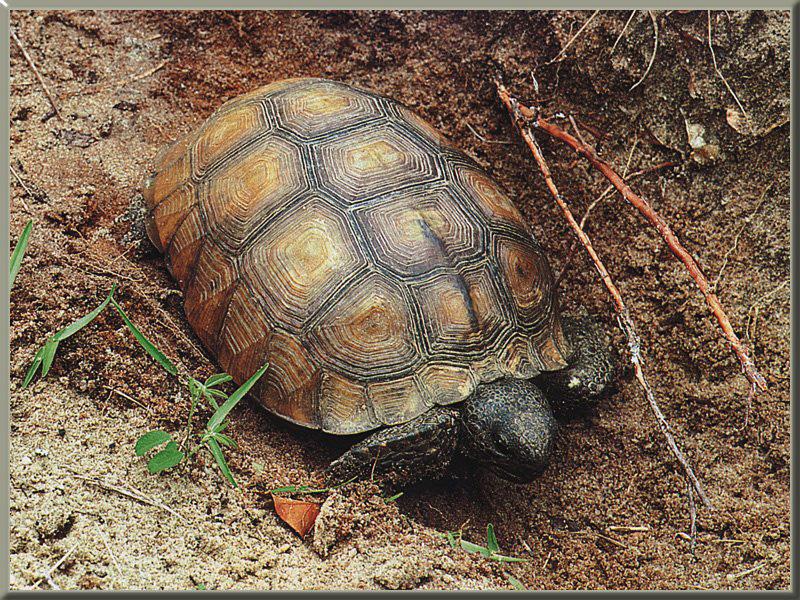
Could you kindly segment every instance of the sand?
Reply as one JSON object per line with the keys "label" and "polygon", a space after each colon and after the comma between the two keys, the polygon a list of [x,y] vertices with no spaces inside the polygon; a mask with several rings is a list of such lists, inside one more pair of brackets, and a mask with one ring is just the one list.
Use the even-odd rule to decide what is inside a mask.
{"label": "sand", "polygon": [[[508,589],[510,574],[530,589],[787,589],[789,585],[789,12],[712,13],[716,70],[709,50],[707,13],[657,13],[660,43],[651,68],[638,88],[653,52],[653,25],[646,11],[638,11],[611,54],[630,12],[599,13],[576,39],[571,40],[591,12],[489,13],[326,12],[299,13],[12,12],[11,22],[60,105],[59,120],[19,51],[11,47],[11,163],[31,192],[12,181],[12,241],[30,217],[37,223],[11,298],[11,586],[72,589],[337,589],[349,588]],[[169,473],[151,477],[133,451],[134,441],[151,427],[179,432],[186,419],[188,397],[135,343],[117,316],[107,311],[88,328],[62,344],[49,377],[23,391],[20,381],[44,338],[97,305],[116,281],[119,301],[142,330],[188,372],[207,377],[217,369],[186,324],[180,295],[158,256],[131,242],[129,212],[138,205],[138,183],[159,148],[198,124],[223,101],[262,84],[289,76],[324,76],[371,88],[413,107],[477,160],[511,192],[560,274],[574,241],[494,94],[492,78],[498,70],[519,97],[534,98],[533,70],[547,114],[572,113],[601,153],[622,171],[632,172],[668,161],[677,165],[644,174],[635,186],[665,216],[705,270],[770,386],[747,413],[747,384],[691,280],[639,216],[612,194],[595,205],[586,228],[627,300],[643,337],[650,377],[663,408],[715,506],[700,509],[695,554],[690,553],[686,486],[630,373],[590,415],[563,425],[550,469],[532,485],[510,485],[488,473],[421,486],[387,504],[387,492],[369,483],[351,484],[327,496],[316,531],[302,541],[277,519],[265,491],[275,485],[319,483],[323,467],[339,452],[319,437],[283,424],[247,401],[234,410],[230,434],[240,445],[227,456],[241,488],[228,487],[207,454]],[[608,297],[582,251],[570,259],[559,289],[567,311],[582,305],[605,320],[621,353],[625,342],[616,330]],[[608,185],[597,173],[556,142],[542,141],[561,189],[580,216]],[[499,563],[449,547],[441,533],[462,528],[465,539],[481,542],[491,521],[505,554],[527,558],[527,563]],[[722,78],[734,89],[750,120],[748,124]]]}

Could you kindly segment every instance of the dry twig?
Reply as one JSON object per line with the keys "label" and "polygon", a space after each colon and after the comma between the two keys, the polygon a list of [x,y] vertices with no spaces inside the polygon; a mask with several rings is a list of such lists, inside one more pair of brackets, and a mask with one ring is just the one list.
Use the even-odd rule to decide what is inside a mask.
{"label": "dry twig", "polygon": [[719,271],[711,286],[711,291],[716,291],[724,271],[727,266],[730,256],[736,251],[740,239],[745,230],[750,224],[753,218],[759,211],[766,200],[766,195],[772,187],[772,182],[762,193],[760,200],[754,211],[747,217],[744,220],[741,227],[735,236],[733,244],[727,251],[723,258],[723,261]]}
{"label": "dry twig", "polygon": [[10,29],[11,36],[17,46],[42,87],[58,119],[63,120],[55,100],[33,61],[21,41],[16,34],[13,29]]}
{"label": "dry twig", "polygon": [[187,520],[180,514],[168,506],[161,503],[145,495],[131,486],[127,488],[112,484],[96,478],[82,475],[77,473],[71,472],[74,477],[106,490],[113,491],[127,497],[148,505],[158,508],[167,512],[176,517],[183,522]]}
{"label": "dry twig", "polygon": [[[684,265],[702,293],[732,350],[739,360],[743,372],[750,383],[750,402],[755,395],[758,389],[767,390],[766,381],[757,369],[746,348],[734,331],[727,315],[713,291],[705,275],[695,260],[682,244],[670,227],[648,202],[634,192],[626,182],[616,173],[611,165],[597,155],[593,147],[582,142],[558,126],[540,116],[534,110],[519,103],[514,99],[514,111],[519,114],[523,122],[531,121],[536,128],[565,143],[577,153],[585,158],[609,180],[628,203],[634,206],[658,231],[672,252]],[[505,96],[504,101],[507,105],[511,98],[500,83],[501,97]]]}
{"label": "dry twig", "polygon": [[657,21],[652,11],[647,11],[650,17],[654,28],[654,44],[652,53],[646,69],[639,81],[638,81],[628,90],[631,91],[637,87],[645,80],[651,69],[657,53],[659,38],[659,31]]}
{"label": "dry twig", "polygon": [[[23,189],[26,195],[28,195],[32,199],[36,198],[35,197],[24,181],[16,171],[13,166],[9,164],[9,168],[11,172],[20,185]],[[26,211],[30,212],[30,208],[27,204],[22,196],[19,197],[20,201]]]}
{"label": "dry twig", "polygon": [[521,105],[509,93],[503,84],[498,80],[496,84],[499,96],[510,113],[514,123],[533,154],[545,180],[547,186],[571,227],[591,257],[596,269],[612,298],[620,327],[626,335],[636,378],[643,389],[647,400],[671,451],[681,465],[691,485],[708,507],[712,506],[690,464],[675,441],[672,430],[660,408],[644,371],[641,349],[641,342],[629,312],[618,289],[611,278],[602,261],[595,251],[589,238],[575,219],[568,205],[556,186],[549,168],[529,126],[529,119],[521,109]]}
{"label": "dry twig", "polygon": [[621,40],[624,34],[635,15],[638,10],[632,10],[631,13],[622,30],[615,41],[611,49],[610,54],[613,54],[618,44]]}
{"label": "dry twig", "polygon": [[61,589],[55,582],[52,577],[52,575],[73,553],[77,548],[81,541],[77,541],[54,565],[52,565],[48,570],[44,572],[43,576],[33,585],[33,589],[35,589],[40,585],[42,581],[47,581],[51,588],[55,590],[59,590]]}
{"label": "dry twig", "polygon": [[749,117],[738,97],[731,87],[718,66],[715,52],[712,41],[712,34],[711,11],[708,9],[707,14],[708,40],[708,45],[711,53],[714,69],[735,101],[741,111],[747,122],[748,130],[752,130],[752,123]]}
{"label": "dry twig", "polygon": [[546,64],[551,64],[559,60],[564,53],[586,28],[596,16],[600,11],[596,9],[592,14],[587,20],[562,48],[555,58],[554,58]]}

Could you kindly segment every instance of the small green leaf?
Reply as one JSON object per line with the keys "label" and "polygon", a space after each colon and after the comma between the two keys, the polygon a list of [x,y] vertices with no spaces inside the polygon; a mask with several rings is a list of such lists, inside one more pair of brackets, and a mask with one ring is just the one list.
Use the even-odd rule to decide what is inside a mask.
{"label": "small green leaf", "polygon": [[33,220],[29,220],[25,226],[17,242],[10,258],[9,290],[13,287],[15,279],[20,268],[25,252],[33,226]]}
{"label": "small green leaf", "polygon": [[215,412],[212,416],[207,425],[208,430],[213,431],[220,431],[219,428],[225,419],[231,411],[261,377],[269,366],[265,364],[232,394],[228,398]]}
{"label": "small green leaf", "polygon": [[490,553],[495,553],[499,551],[499,547],[493,526],[490,522],[487,526],[487,547]]}
{"label": "small green leaf", "polygon": [[188,388],[192,399],[198,399],[201,393],[201,385],[197,380],[192,377],[189,377],[188,382]]}
{"label": "small green leaf", "polygon": [[226,435],[217,433],[214,437],[220,444],[230,447],[234,448],[238,447],[236,443],[233,439]]}
{"label": "small green leaf", "polygon": [[485,547],[467,541],[461,538],[460,543],[462,549],[469,553],[478,553],[487,558],[491,555],[490,551]]}
{"label": "small green leaf", "polygon": [[225,476],[231,483],[234,487],[238,487],[238,486],[229,468],[225,459],[221,448],[215,439],[212,437],[205,440],[220,469]]}
{"label": "small green leaf", "polygon": [[526,591],[526,587],[517,579],[511,575],[507,575],[508,582],[509,582],[513,589],[522,591]]}
{"label": "small green leaf", "polygon": [[385,498],[384,502],[388,504],[388,503],[392,503],[394,502],[402,496],[403,496],[404,492],[399,492],[387,498]]}
{"label": "small green leaf", "polygon": [[129,329],[140,344],[148,353],[153,358],[169,373],[174,376],[177,376],[177,369],[169,359],[141,333],[130,320],[120,305],[112,297],[112,303]]}
{"label": "small green leaf", "polygon": [[232,380],[232,376],[225,373],[221,373],[210,376],[206,381],[205,384],[206,387],[213,387]]}
{"label": "small green leaf", "polygon": [[138,439],[135,445],[135,452],[137,456],[142,456],[154,448],[170,440],[172,436],[168,433],[160,430],[153,430],[147,432]]}
{"label": "small green leaf", "polygon": [[159,452],[149,460],[147,465],[149,473],[155,474],[171,468],[179,464],[184,458],[184,453],[180,451],[177,445],[174,441],[170,441],[164,449]]}
{"label": "small green leaf", "polygon": [[218,397],[224,400],[228,398],[228,393],[227,395],[224,391],[206,387],[205,394],[215,397]]}
{"label": "small green leaf", "polygon": [[445,534],[449,544],[452,548],[456,548],[458,544],[456,539],[454,535],[451,531],[447,531],[446,534]]}

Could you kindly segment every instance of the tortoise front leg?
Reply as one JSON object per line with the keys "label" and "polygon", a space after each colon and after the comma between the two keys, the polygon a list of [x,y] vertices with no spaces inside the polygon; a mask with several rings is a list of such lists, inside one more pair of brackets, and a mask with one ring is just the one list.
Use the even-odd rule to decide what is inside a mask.
{"label": "tortoise front leg", "polygon": [[536,378],[536,384],[543,390],[558,416],[568,416],[592,406],[595,402],[611,384],[614,378],[617,360],[611,349],[610,341],[599,322],[585,314],[576,317],[566,316],[562,317],[564,332],[572,347],[572,353],[569,359],[569,366],[562,370],[543,373]]}
{"label": "tortoise front leg", "polygon": [[423,480],[436,479],[444,476],[455,454],[459,434],[456,410],[444,407],[436,407],[406,423],[381,429],[354,445],[339,458],[332,462],[327,471],[329,484],[337,484],[354,478],[363,479],[377,477],[393,485],[403,487]]}

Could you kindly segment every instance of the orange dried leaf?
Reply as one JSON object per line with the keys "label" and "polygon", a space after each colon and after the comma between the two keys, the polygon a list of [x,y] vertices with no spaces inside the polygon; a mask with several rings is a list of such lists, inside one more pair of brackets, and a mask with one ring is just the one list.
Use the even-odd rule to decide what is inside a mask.
{"label": "orange dried leaf", "polygon": [[320,504],[313,502],[295,500],[288,498],[271,494],[277,515],[302,537],[305,537],[309,531],[313,528],[316,519],[320,512]]}

